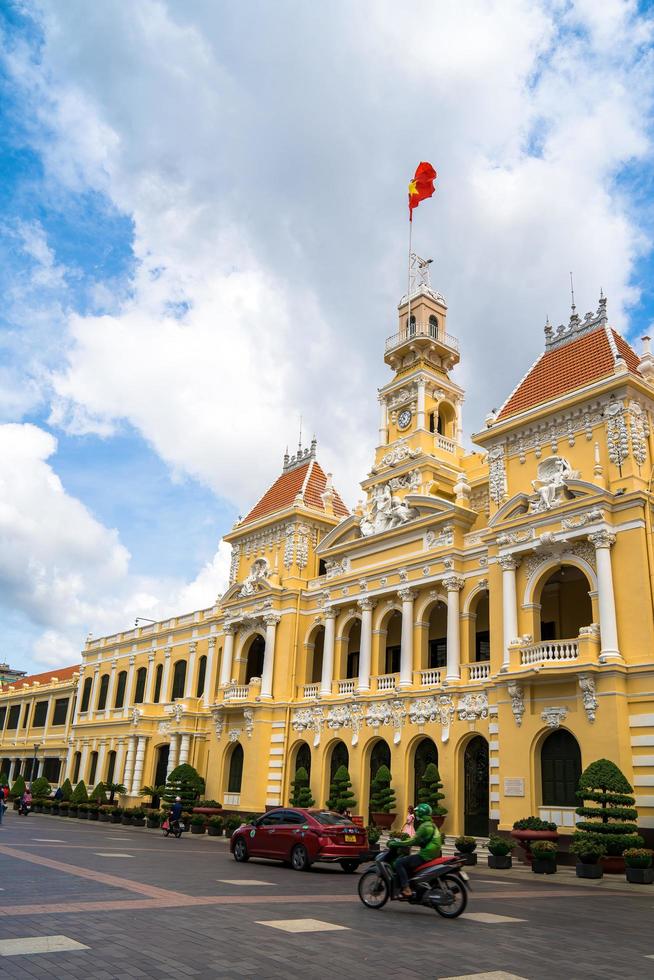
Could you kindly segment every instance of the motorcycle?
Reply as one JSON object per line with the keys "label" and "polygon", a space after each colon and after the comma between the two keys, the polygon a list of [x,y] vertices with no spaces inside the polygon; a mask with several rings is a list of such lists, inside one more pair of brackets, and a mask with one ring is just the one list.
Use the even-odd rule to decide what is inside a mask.
{"label": "motorcycle", "polygon": [[394,868],[395,861],[401,854],[399,847],[389,847],[375,858],[375,862],[360,877],[358,884],[359,898],[367,908],[379,910],[390,900],[402,900],[409,904],[427,906],[445,918],[456,918],[464,912],[468,899],[469,877],[462,869],[465,860],[455,856],[438,858],[424,863],[414,871],[409,881],[412,892],[411,898],[404,898]]}
{"label": "motorcycle", "polygon": [[178,839],[181,838],[182,834],[186,829],[186,827],[183,820],[172,820],[167,818],[162,825],[163,835],[167,837],[171,835]]}
{"label": "motorcycle", "polygon": [[21,816],[26,816],[30,813],[31,809],[31,805],[32,804],[21,802],[18,809],[18,814]]}

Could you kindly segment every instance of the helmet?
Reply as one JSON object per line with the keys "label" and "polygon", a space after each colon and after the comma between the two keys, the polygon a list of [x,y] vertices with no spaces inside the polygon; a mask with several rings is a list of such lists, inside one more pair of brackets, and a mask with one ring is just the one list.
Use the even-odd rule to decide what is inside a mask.
{"label": "helmet", "polygon": [[432,816],[432,809],[430,805],[426,803],[419,803],[415,808],[414,812],[416,817],[419,821],[423,821]]}
{"label": "helmet", "polygon": [[177,796],[175,799],[176,802],[181,802],[181,797]]}

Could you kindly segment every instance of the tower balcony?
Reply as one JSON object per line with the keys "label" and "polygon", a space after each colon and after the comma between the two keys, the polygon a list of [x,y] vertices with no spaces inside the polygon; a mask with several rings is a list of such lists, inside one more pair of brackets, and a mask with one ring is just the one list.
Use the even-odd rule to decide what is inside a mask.
{"label": "tower balcony", "polygon": [[403,349],[414,351],[418,353],[432,351],[438,355],[449,360],[452,366],[459,362],[459,343],[458,339],[442,330],[440,325],[430,322],[415,322],[412,317],[411,326],[405,326],[398,332],[388,337],[385,342],[385,361],[391,365],[396,355]]}

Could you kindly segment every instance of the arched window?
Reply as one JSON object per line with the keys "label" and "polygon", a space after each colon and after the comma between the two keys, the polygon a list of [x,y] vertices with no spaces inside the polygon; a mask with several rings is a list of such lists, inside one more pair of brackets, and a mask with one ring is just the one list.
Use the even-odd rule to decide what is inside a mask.
{"label": "arched window", "polygon": [[414,336],[416,331],[416,321],[415,316],[411,315],[409,322],[409,327],[408,331],[410,336]]}
{"label": "arched window", "polygon": [[108,757],[106,777],[106,782],[111,784],[114,780],[115,769],[116,759],[116,752],[112,750],[108,753]]}
{"label": "arched window", "polygon": [[349,764],[349,752],[345,743],[339,740],[336,743],[332,751],[330,762],[330,786],[333,781],[336,771],[342,766],[348,768]]}
{"label": "arched window", "polygon": [[199,658],[196,697],[200,698],[204,693],[205,683],[206,679],[207,657],[204,655]]}
{"label": "arched window", "polygon": [[175,700],[177,698],[181,698],[184,696],[184,692],[186,676],[187,664],[185,660],[178,660],[174,666],[171,700]]}
{"label": "arched window", "polygon": [[92,677],[88,677],[84,680],[82,697],[80,709],[82,713],[88,711],[92,685]]}
{"label": "arched window", "polygon": [[248,651],[246,667],[245,683],[249,684],[253,677],[262,677],[265,649],[265,639],[260,635],[256,635],[253,640]]}
{"label": "arched window", "polygon": [[146,679],[147,677],[147,670],[144,666],[138,669],[136,676],[136,683],[134,701],[135,704],[143,703],[144,699]]}
{"label": "arched window", "polygon": [[295,771],[301,768],[304,768],[309,776],[311,772],[311,751],[307,743],[303,742],[300,746],[296,755],[295,766]]}
{"label": "arched window", "polygon": [[94,786],[97,769],[98,757],[98,751],[93,751],[90,755],[89,783],[89,787]]}
{"label": "arched window", "polygon": [[370,772],[371,782],[375,777],[377,772],[382,765],[387,766],[390,770],[391,764],[391,753],[388,744],[381,738],[373,747],[370,757]]}
{"label": "arched window", "polygon": [[540,620],[541,640],[576,638],[581,628],[592,623],[592,604],[589,594],[591,586],[584,573],[575,566],[563,565],[549,576],[542,589],[540,597]]}
{"label": "arched window", "polygon": [[359,672],[360,645],[361,637],[361,621],[357,619],[353,621],[349,632],[346,652],[345,677],[349,679],[356,678]]}
{"label": "arched window", "polygon": [[74,755],[73,766],[72,783],[75,784],[79,781],[80,768],[81,762],[81,753],[77,751]]}
{"label": "arched window", "polygon": [[581,773],[581,753],[575,737],[563,728],[550,734],[541,745],[542,804],[548,806],[577,806],[576,790]]}
{"label": "arched window", "polygon": [[160,699],[162,682],[163,669],[163,665],[159,664],[156,669],[155,680],[155,687],[153,699],[153,703],[159,703]]}
{"label": "arched window", "polygon": [[434,315],[429,316],[429,334],[432,339],[437,339],[438,335],[438,318]]}
{"label": "arched window", "polygon": [[415,752],[414,763],[414,797],[412,802],[415,806],[419,801],[419,793],[427,766],[431,763],[438,765],[438,749],[432,738],[426,737],[419,742]]}
{"label": "arched window", "polygon": [[227,793],[237,794],[241,791],[243,768],[244,754],[241,744],[236,744],[231,754],[230,762]]}
{"label": "arched window", "polygon": [[97,705],[97,710],[104,710],[106,706],[109,682],[109,674],[103,674],[100,680],[100,687]]}
{"label": "arched window", "polygon": [[119,708],[123,707],[124,703],[127,675],[127,671],[122,671],[118,673],[117,684],[114,705],[115,708]]}

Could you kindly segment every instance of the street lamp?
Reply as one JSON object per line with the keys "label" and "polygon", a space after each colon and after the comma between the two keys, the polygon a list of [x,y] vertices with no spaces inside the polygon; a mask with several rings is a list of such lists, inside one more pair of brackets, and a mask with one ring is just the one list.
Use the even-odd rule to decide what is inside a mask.
{"label": "street lamp", "polygon": [[34,743],[34,751],[32,760],[32,764],[30,776],[30,789],[35,777],[35,773],[37,758],[37,753],[40,747],[40,743]]}

